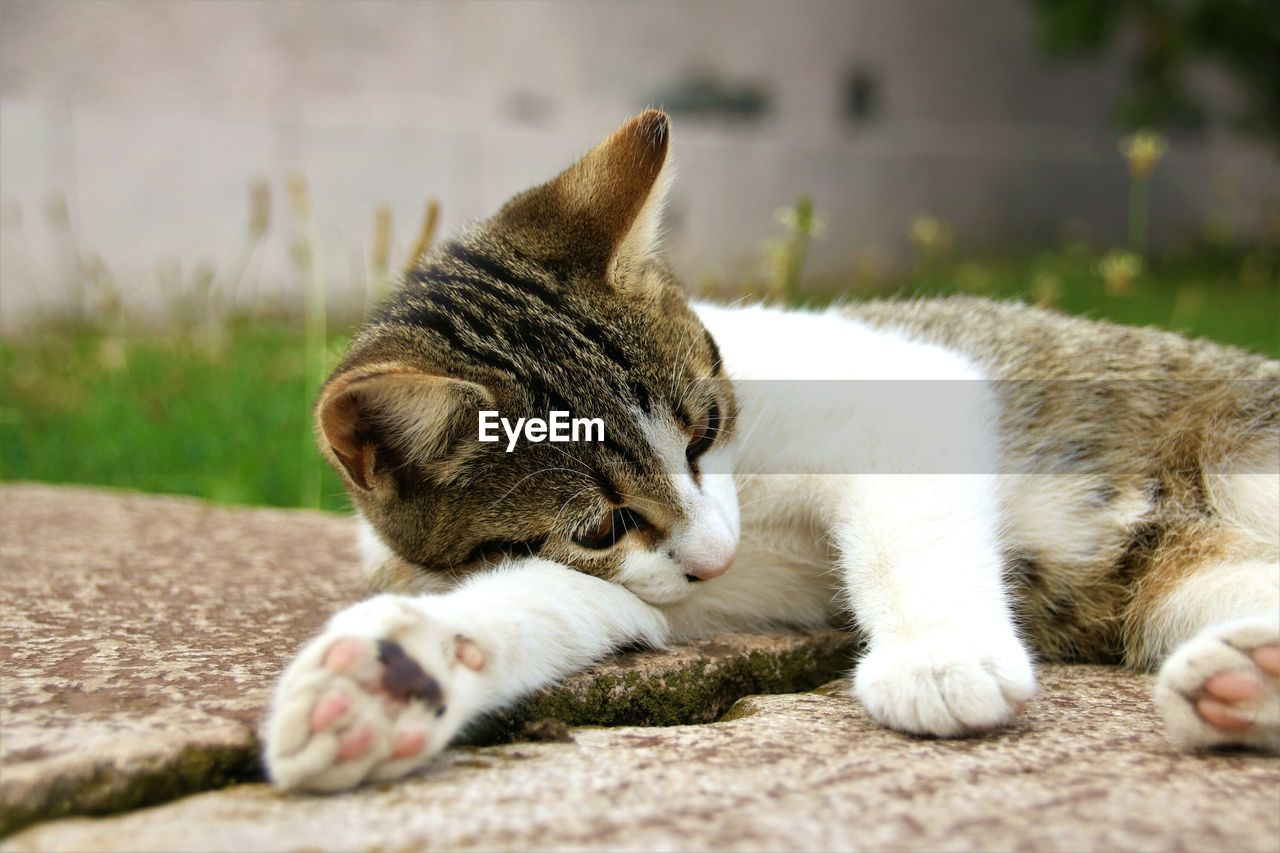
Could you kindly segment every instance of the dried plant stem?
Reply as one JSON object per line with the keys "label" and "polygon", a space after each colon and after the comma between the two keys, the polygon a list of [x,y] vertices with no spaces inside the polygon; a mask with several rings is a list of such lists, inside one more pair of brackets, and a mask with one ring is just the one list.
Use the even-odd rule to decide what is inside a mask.
{"label": "dried plant stem", "polygon": [[70,219],[66,197],[60,194],[53,194],[48,200],[46,207],[46,217],[54,237],[58,263],[63,284],[70,294],[74,307],[74,316],[79,320],[89,319],[87,293],[81,252]]}
{"label": "dried plant stem", "polygon": [[366,293],[366,315],[374,307],[384,300],[390,289],[390,281],[391,253],[393,241],[393,219],[391,205],[383,201],[375,208],[373,237],[370,254],[370,276]]}
{"label": "dried plant stem", "polygon": [[786,231],[786,237],[776,246],[770,296],[775,300],[785,304],[793,303],[798,297],[802,277],[813,236],[818,229],[818,223],[812,199],[805,194],[799,198],[794,206],[780,211],[778,217]]}
{"label": "dried plant stem", "polygon": [[1130,250],[1143,256],[1146,252],[1149,215],[1150,176],[1145,174],[1131,176],[1128,218],[1128,237]]}
{"label": "dried plant stem", "polygon": [[1131,251],[1140,255],[1146,253],[1149,218],[1149,191],[1151,174],[1168,149],[1168,142],[1162,135],[1152,129],[1142,129],[1121,139],[1118,148],[1126,161],[1131,180],[1128,217],[1129,247]]}
{"label": "dried plant stem", "polygon": [[229,300],[229,307],[233,310],[242,303],[256,298],[256,284],[247,294],[242,292],[248,272],[270,229],[270,189],[266,179],[255,179],[249,185],[249,218],[246,236],[235,262],[230,268],[221,288]]}
{"label": "dried plant stem", "polygon": [[438,201],[434,198],[428,200],[424,213],[423,222],[416,241],[406,261],[405,269],[413,269],[430,249],[434,241],[439,222],[440,208]]}
{"label": "dried plant stem", "polygon": [[[308,187],[304,177],[296,175],[290,180],[289,189],[291,204],[299,231],[299,238],[294,251],[295,267],[301,272],[305,289],[304,310],[304,349],[306,408],[310,408],[313,395],[325,379],[327,357],[326,352],[327,319],[326,314],[326,295],[322,267],[318,251],[318,237]],[[317,457],[307,471],[302,487],[301,505],[319,507],[321,503],[321,485],[322,461]],[[309,444],[314,441],[309,422],[304,440]]]}
{"label": "dried plant stem", "polygon": [[782,297],[786,304],[791,304],[798,297],[802,274],[806,265],[812,236],[807,232],[797,232],[792,239],[782,290]]}

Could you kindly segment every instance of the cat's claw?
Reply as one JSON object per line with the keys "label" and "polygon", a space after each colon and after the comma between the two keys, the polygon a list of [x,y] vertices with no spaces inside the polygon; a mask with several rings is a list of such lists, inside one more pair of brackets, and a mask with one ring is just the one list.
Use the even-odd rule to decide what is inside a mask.
{"label": "cat's claw", "polygon": [[1240,746],[1280,752],[1280,618],[1262,615],[1228,622],[1206,630],[1174,651],[1162,667],[1155,687],[1155,699],[1171,741],[1186,749]]}
{"label": "cat's claw", "polygon": [[883,645],[866,653],[855,674],[853,692],[874,719],[887,727],[917,735],[959,737],[984,732],[1009,723],[1020,714],[1035,691],[1036,681],[1029,655],[1015,637],[1011,636],[990,642],[985,649],[968,637],[930,637]]}
{"label": "cat's claw", "polygon": [[303,649],[280,681],[268,726],[266,761],[271,780],[281,788],[329,791],[346,789],[365,781],[387,781],[413,772],[444,747],[462,722],[461,712],[450,712],[450,695],[466,685],[459,682],[484,668],[484,655],[475,644],[432,620],[406,599],[384,595],[357,605],[337,615],[323,634]]}

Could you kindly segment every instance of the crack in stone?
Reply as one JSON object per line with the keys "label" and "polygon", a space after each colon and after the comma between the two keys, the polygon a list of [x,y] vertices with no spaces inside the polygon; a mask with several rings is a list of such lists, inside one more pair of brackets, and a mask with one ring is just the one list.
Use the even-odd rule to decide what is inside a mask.
{"label": "crack in stone", "polygon": [[[727,643],[724,637],[672,653],[637,652],[621,656],[538,693],[504,713],[495,714],[472,726],[454,746],[480,746],[524,740],[544,721],[555,721],[566,726],[661,726],[710,723],[723,718],[740,699],[753,695],[804,692],[819,687],[847,671],[858,641],[843,631],[817,631],[798,634],[748,635]],[[0,836],[54,818],[116,814],[231,785],[263,780],[259,743],[252,726],[230,715],[218,715],[244,725],[245,743],[215,746],[189,745],[170,759],[161,759],[141,769],[122,770],[109,761],[94,766],[91,771],[37,783],[15,797],[4,791]]]}

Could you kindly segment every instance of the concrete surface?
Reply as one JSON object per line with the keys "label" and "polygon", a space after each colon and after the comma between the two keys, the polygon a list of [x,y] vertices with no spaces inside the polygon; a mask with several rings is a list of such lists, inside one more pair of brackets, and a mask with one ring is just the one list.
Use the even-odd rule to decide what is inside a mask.
{"label": "concrete surface", "polygon": [[[533,741],[455,748],[411,781],[329,797],[283,795],[259,782],[257,730],[272,681],[291,653],[334,608],[363,594],[352,569],[351,520],[311,512],[215,508],[188,500],[45,486],[0,487],[0,801],[6,850],[347,849],[592,849],[1215,850],[1280,851],[1280,760],[1249,754],[1183,755],[1165,745],[1149,695],[1150,677],[1105,667],[1045,666],[1042,692],[1015,729],[981,738],[949,742],[910,738],[875,727],[839,682],[811,689],[840,671],[854,644],[840,632],[725,636],[662,654],[630,653],[544,693],[472,737],[478,743],[522,733]],[[577,728],[539,725],[544,718],[561,718]]]}
{"label": "concrete surface", "polygon": [[1147,678],[1098,667],[1051,667],[1045,674],[1045,693],[1011,732],[968,741],[921,741],[877,728],[837,682],[821,692],[743,699],[729,721],[698,726],[575,729],[572,743],[519,744],[452,751],[419,779],[332,797],[285,796],[264,785],[243,785],[118,818],[65,820],[32,829],[0,845],[6,850],[529,850],[1066,850],[1127,850],[1274,851],[1280,846],[1280,762],[1252,755],[1201,757],[1176,754],[1162,742],[1147,697]]}
{"label": "concrete surface", "polygon": [[[274,681],[296,649],[338,608],[361,598],[367,590],[357,576],[352,519],[314,512],[217,508],[192,500],[22,484],[0,488],[0,694],[0,833],[57,816],[117,812],[260,776],[259,730]],[[800,633],[719,637],[658,653],[625,654],[535,696],[508,713],[486,720],[466,736],[471,744],[509,740],[540,720],[554,719],[573,724],[664,724],[712,721],[745,694],[812,688],[842,671],[856,647],[850,635],[835,630]]]}
{"label": "concrete surface", "polygon": [[154,800],[167,788],[203,790],[208,775],[252,778],[256,769],[254,728],[274,677],[301,640],[316,631],[334,608],[363,595],[355,574],[338,568],[355,564],[351,522],[312,512],[218,509],[195,501],[52,487],[7,486],[0,490],[0,676],[3,686],[0,708],[0,795],[4,827],[40,815],[96,811]]}

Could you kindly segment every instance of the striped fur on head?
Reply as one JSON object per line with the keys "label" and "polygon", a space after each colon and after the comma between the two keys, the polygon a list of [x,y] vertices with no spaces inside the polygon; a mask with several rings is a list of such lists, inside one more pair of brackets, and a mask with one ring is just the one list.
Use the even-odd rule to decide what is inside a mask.
{"label": "striped fur on head", "polygon": [[[428,255],[356,339],[322,394],[317,409],[323,451],[345,480],[357,507],[392,551],[423,572],[461,575],[509,555],[538,554],[603,577],[615,578],[628,554],[663,552],[672,557],[664,571],[684,575],[677,541],[685,541],[699,508],[686,492],[700,480],[697,463],[677,471],[669,445],[678,439],[681,452],[714,409],[720,418],[716,444],[727,444],[735,406],[714,342],[688,306],[682,288],[656,254],[657,224],[665,189],[669,128],[666,115],[652,110],[631,120],[554,180],[516,196],[493,217]],[[605,422],[605,441],[561,444],[521,442],[508,454],[505,441],[482,444],[476,439],[480,409],[496,410],[507,418],[544,417],[556,409]],[[606,518],[618,522],[612,547],[585,547],[574,539],[601,530]]]}

